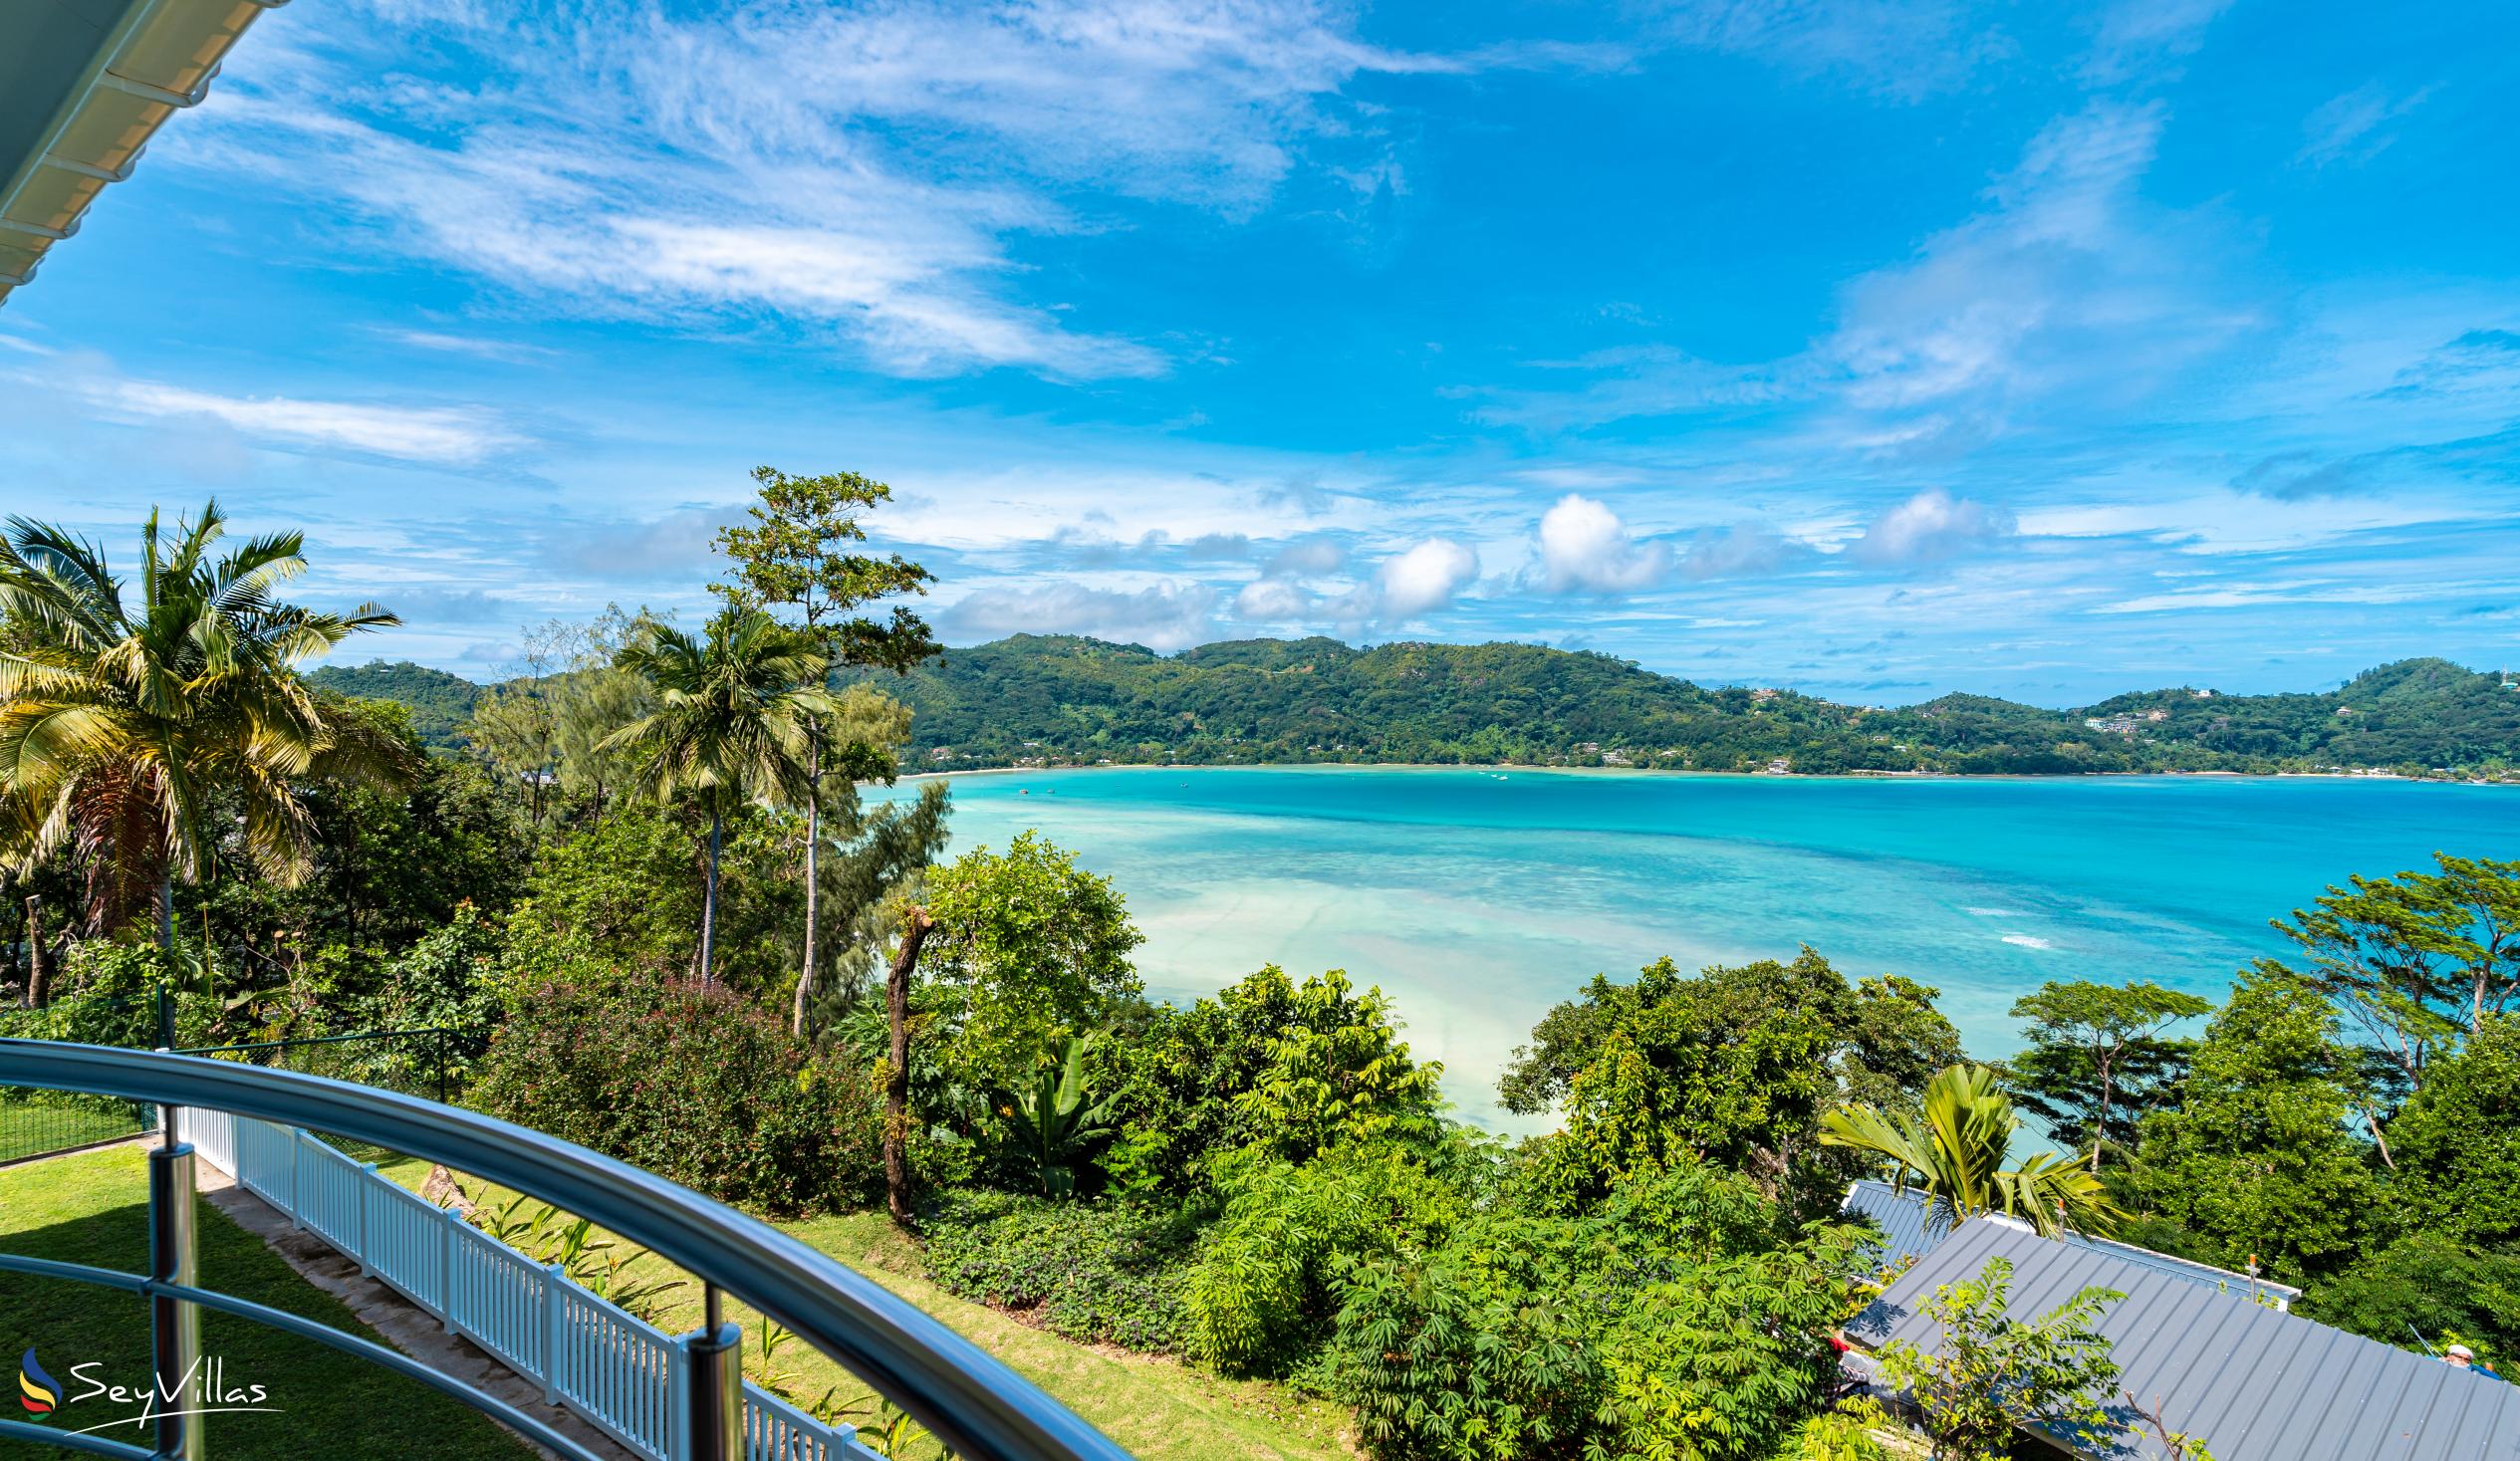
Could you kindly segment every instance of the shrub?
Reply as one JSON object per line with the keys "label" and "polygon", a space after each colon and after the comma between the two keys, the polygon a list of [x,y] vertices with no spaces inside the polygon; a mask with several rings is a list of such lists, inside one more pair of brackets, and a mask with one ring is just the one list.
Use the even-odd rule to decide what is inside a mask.
{"label": "shrub", "polygon": [[933,1215],[926,1226],[926,1258],[931,1278],[956,1295],[1016,1312],[1067,1338],[1153,1352],[1178,1352],[1188,1330],[1183,1290],[1196,1244],[1196,1226],[1177,1213],[1126,1203],[1088,1203],[989,1194],[960,1197]]}
{"label": "shrub", "polygon": [[1304,1166],[1256,1159],[1225,1177],[1231,1196],[1221,1217],[1207,1232],[1187,1287],[1190,1327],[1184,1350],[1195,1362],[1223,1371],[1282,1375],[1311,1357],[1324,1341],[1337,1309],[1331,1286],[1334,1270],[1345,1261],[1438,1243],[1459,1199],[1401,1150],[1384,1147],[1339,1148]]}
{"label": "shrub", "polygon": [[881,1112],[868,1073],[853,1067],[818,1067],[778,1020],[718,986],[679,981],[596,990],[571,985],[547,985],[526,997],[493,1040],[472,1095],[484,1111],[597,1149],[725,1201],[777,1214],[792,1213],[829,1201],[865,1201],[881,1190]]}
{"label": "shrub", "polygon": [[1572,1217],[1552,1212],[1492,1212],[1458,1223],[1441,1246],[1423,1255],[1404,1249],[1344,1264],[1338,1283],[1343,1302],[1324,1369],[1330,1389],[1357,1407],[1368,1449],[1388,1461],[1461,1461],[1484,1455],[1645,1456],[1684,1461],[1746,1461],[1774,1456],[1818,1405],[1836,1361],[1827,1338],[1846,1312],[1857,1237],[1843,1226],[1810,1229],[1790,1243],[1777,1235],[1773,1205],[1746,1178],[1688,1162],[1617,1184],[1597,1212]]}
{"label": "shrub", "polygon": [[1345,1265],[1341,1278],[1343,1301],[1324,1370],[1329,1389],[1357,1408],[1361,1439],[1377,1457],[1463,1461],[1485,1456],[1567,1454],[1587,1433],[1606,1392],[1604,1369],[1590,1342],[1599,1323],[1593,1307],[1575,1288],[1567,1243],[1574,1225],[1546,1219],[1491,1217],[1468,1222],[1440,1249],[1420,1261],[1409,1255],[1380,1255]]}

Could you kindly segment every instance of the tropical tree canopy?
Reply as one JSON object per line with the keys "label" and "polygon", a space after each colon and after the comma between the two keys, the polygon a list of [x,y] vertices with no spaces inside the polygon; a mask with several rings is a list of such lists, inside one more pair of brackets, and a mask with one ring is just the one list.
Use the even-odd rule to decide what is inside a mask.
{"label": "tropical tree canopy", "polygon": [[1928,1196],[1935,1219],[1949,1225],[1983,1213],[2000,1212],[2027,1221],[2045,1235],[2067,1230],[2104,1234],[2123,1216],[2107,1199],[2097,1177],[2074,1160],[2042,1152],[2013,1164],[2010,1149],[2022,1122],[1991,1069],[1972,1065],[1947,1067],[1927,1085],[1920,1113],[1887,1112],[1867,1105],[1845,1105],[1822,1116],[1821,1142],[1865,1152],[1890,1162],[1899,1191],[1913,1186]]}
{"label": "tropical tree canopy", "polygon": [[166,939],[172,880],[199,881],[220,843],[213,807],[233,813],[244,858],[274,883],[293,884],[310,865],[310,818],[299,785],[315,775],[391,780],[405,770],[398,738],[368,734],[363,719],[332,714],[299,678],[299,668],[355,633],[399,623],[374,603],[338,615],[283,603],[276,591],[306,571],[301,532],[256,536],[215,557],[228,521],[213,501],[165,536],[153,511],[143,529],[139,593],[133,599],[96,544],[53,526],[13,517],[0,544],[0,610],[12,625],[14,641],[0,656],[0,851],[23,862],[74,850],[89,869],[87,917],[98,931],[119,930],[155,901]]}

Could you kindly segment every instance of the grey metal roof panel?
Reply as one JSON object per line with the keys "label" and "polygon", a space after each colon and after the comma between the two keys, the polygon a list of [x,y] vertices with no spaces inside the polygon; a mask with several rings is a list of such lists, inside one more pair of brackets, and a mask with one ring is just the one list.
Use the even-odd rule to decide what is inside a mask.
{"label": "grey metal roof panel", "polygon": [[[1939,1286],[1975,1278],[1990,1258],[2003,1257],[2015,1266],[2007,1312],[2017,1316],[2042,1315],[2089,1286],[2125,1293],[2098,1324],[2123,1371],[2119,1385],[2171,1426],[2202,1438],[2221,1461],[2520,1461],[2520,1388],[2309,1321],[2115,1255],[2102,1248],[2056,1244],[2011,1224],[1979,1218],[1960,1225],[1846,1328],[1851,1337],[1875,1348],[1896,1338],[1931,1349],[1941,1330],[1921,1308]],[[2121,1394],[2111,1409],[2121,1427],[2112,1458],[2142,1455],[2138,1418]]]}
{"label": "grey metal roof panel", "polygon": [[[1929,1252],[1950,1234],[1950,1227],[1931,1218],[1928,1199],[1918,1190],[1899,1191],[1889,1182],[1865,1179],[1851,1183],[1842,1211],[1869,1219],[1884,1231],[1877,1249],[1881,1264],[1893,1268]],[[2085,1247],[2210,1290],[2247,1296],[2253,1292],[2266,1293],[2287,1309],[2301,1290],[2108,1239],[2068,1233],[2051,1240],[2072,1246]]]}

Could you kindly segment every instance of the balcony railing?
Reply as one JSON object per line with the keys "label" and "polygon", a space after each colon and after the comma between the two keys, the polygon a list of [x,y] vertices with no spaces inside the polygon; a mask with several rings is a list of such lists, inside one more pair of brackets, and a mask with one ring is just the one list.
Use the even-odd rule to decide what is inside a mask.
{"label": "balcony railing", "polygon": [[[0,1269],[123,1290],[150,1300],[159,1382],[178,1386],[198,1355],[198,1311],[230,1313],[345,1350],[459,1398],[565,1458],[598,1459],[546,1420],[376,1342],[194,1285],[191,1225],[195,1146],[248,1187],[516,1369],[638,1454],[663,1461],[828,1461],[865,1453],[847,1436],[741,1379],[740,1331],[720,1318],[721,1293],[735,1295],[850,1370],[963,1456],[981,1461],[1115,1461],[1127,1453],[1023,1378],[886,1290],[761,1222],[637,1168],[524,1127],[375,1088],[190,1056],[0,1039],[0,1084],[109,1096],[163,1105],[162,1143],[150,1152],[151,1269],[145,1276],[0,1253]],[[648,1248],[703,1280],[708,1321],[694,1334],[667,1338],[552,1271],[539,1269],[307,1134],[311,1128],[437,1162],[541,1199]],[[126,1458],[200,1458],[202,1431],[185,1416],[160,1416],[152,1449],[1,1419],[0,1436]]]}

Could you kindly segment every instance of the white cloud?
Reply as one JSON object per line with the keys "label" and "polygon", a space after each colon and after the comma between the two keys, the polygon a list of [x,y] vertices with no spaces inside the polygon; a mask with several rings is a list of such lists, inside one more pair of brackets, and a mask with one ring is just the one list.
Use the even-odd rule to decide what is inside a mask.
{"label": "white cloud", "polygon": [[1688,578],[1699,580],[1727,577],[1748,577],[1774,573],[1811,554],[1812,550],[1758,523],[1743,523],[1699,532],[1680,561],[1680,571]]}
{"label": "white cloud", "polygon": [[1600,501],[1569,493],[1544,515],[1539,526],[1539,545],[1548,588],[1553,594],[1580,591],[1602,594],[1627,593],[1652,586],[1667,574],[1671,565],[1670,551],[1661,544],[1636,544],[1619,517]]}
{"label": "white cloud", "polygon": [[1449,539],[1429,539],[1384,562],[1378,573],[1377,616],[1386,624],[1403,623],[1449,606],[1459,591],[1475,579],[1479,568],[1475,553],[1465,545]]}
{"label": "white cloud", "polygon": [[1337,541],[1325,538],[1308,538],[1290,543],[1273,556],[1266,569],[1268,576],[1315,577],[1336,573],[1345,566],[1347,553]]}
{"label": "white cloud", "polygon": [[1054,584],[1032,589],[987,589],[966,596],[939,613],[946,632],[969,641],[1020,633],[1073,633],[1144,645],[1166,653],[1211,639],[1216,592],[1202,585],[1165,582],[1134,592],[1096,589],[1076,584]]}
{"label": "white cloud", "polygon": [[215,420],[269,446],[338,450],[432,463],[470,465],[526,444],[528,440],[485,411],[468,407],[421,407],[290,398],[230,396],[167,383],[91,371],[72,377],[69,387],[104,417],[126,420]]}
{"label": "white cloud", "polygon": [[414,329],[387,329],[377,332],[383,338],[417,349],[440,353],[465,355],[506,363],[528,363],[551,358],[559,353],[548,348],[516,342]]}
{"label": "white cloud", "polygon": [[1299,584],[1287,578],[1265,578],[1246,585],[1236,596],[1233,609],[1234,616],[1246,622],[1276,624],[1301,622],[1315,614],[1317,600]]}
{"label": "white cloud", "polygon": [[1970,500],[1955,498],[1940,488],[1923,491],[1877,517],[1847,552],[1857,561],[1880,567],[1905,567],[1934,563],[2015,534],[2012,515],[2001,508]]}

